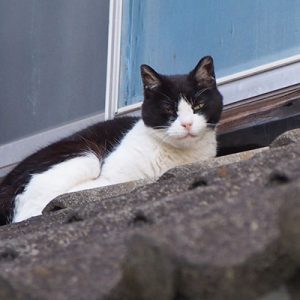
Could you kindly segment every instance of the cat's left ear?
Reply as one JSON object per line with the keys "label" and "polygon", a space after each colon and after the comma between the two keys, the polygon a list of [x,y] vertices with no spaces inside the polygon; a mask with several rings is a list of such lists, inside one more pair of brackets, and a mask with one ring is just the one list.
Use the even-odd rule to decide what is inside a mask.
{"label": "cat's left ear", "polygon": [[204,84],[211,84],[211,85],[215,84],[215,76],[213,58],[210,56],[204,56],[199,62],[195,68],[190,74],[192,77],[199,85]]}
{"label": "cat's left ear", "polygon": [[143,83],[145,89],[153,89],[161,85],[161,79],[159,74],[153,69],[150,66],[146,65],[141,65],[141,75]]}

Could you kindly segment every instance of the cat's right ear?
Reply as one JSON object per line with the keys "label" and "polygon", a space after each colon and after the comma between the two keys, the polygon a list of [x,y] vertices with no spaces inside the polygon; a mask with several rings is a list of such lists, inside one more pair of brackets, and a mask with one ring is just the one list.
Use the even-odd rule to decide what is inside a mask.
{"label": "cat's right ear", "polygon": [[141,75],[143,83],[144,88],[147,89],[153,89],[161,85],[161,79],[159,74],[153,69],[149,66],[144,64],[142,65],[141,66]]}

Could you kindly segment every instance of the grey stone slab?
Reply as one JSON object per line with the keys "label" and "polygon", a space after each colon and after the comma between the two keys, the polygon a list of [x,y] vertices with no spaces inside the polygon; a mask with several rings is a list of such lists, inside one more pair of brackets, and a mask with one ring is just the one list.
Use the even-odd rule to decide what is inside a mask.
{"label": "grey stone slab", "polygon": [[[300,147],[296,143],[283,147],[275,148],[257,153],[250,159],[212,166],[191,165],[167,174],[155,182],[138,187],[124,194],[115,194],[107,198],[100,190],[76,194],[78,204],[56,211],[52,211],[42,216],[0,228],[0,261],[1,275],[9,284],[15,293],[27,299],[28,294],[39,299],[139,299],[239,299],[247,300],[270,293],[283,284],[292,276],[298,265],[297,261],[283,242],[284,232],[279,222],[283,205],[292,191],[298,196],[300,172]],[[90,197],[88,201],[79,201],[85,197]]]}
{"label": "grey stone slab", "polygon": [[286,289],[287,289],[290,296],[290,300],[299,300],[300,298],[300,270],[298,270],[298,271],[286,284]]}
{"label": "grey stone slab", "polygon": [[286,132],[282,134],[273,141],[270,145],[271,148],[285,146],[294,143],[300,143],[300,128],[296,128],[298,129],[291,130]]}
{"label": "grey stone slab", "polygon": [[[184,211],[184,215],[172,215],[173,220],[166,220],[160,224],[144,230],[143,234],[133,237],[129,243],[128,252],[123,269],[123,282],[113,292],[114,298],[131,299],[151,299],[147,295],[159,294],[163,295],[163,286],[159,291],[159,286],[151,282],[151,278],[159,278],[163,273],[168,274],[165,279],[169,279],[169,284],[173,283],[173,291],[179,299],[255,299],[275,289],[291,277],[297,271],[297,266],[281,242],[282,237],[278,224],[280,206],[289,196],[290,189],[300,193],[300,180],[272,191],[263,191],[258,189],[256,193],[250,194],[245,191],[239,195],[238,200],[229,205],[225,202],[215,206],[209,211],[202,212],[197,206],[188,211]],[[144,271],[149,269],[152,275],[142,282]],[[155,263],[153,261],[153,253],[148,250],[153,248],[156,255]],[[170,296],[156,299],[174,299]],[[160,270],[166,264],[166,270]],[[176,270],[170,275],[170,269]],[[170,260],[173,264],[170,268]]]}
{"label": "grey stone slab", "polygon": [[127,194],[134,190],[138,187],[143,186],[152,182],[156,179],[150,180],[152,179],[141,180],[128,182],[120,184],[108,186],[106,187],[87,190],[62,195],[58,197],[49,203],[43,210],[43,214],[53,211],[58,210],[69,207],[75,207],[89,203],[103,200],[103,199],[115,197],[123,194]]}
{"label": "grey stone slab", "polygon": [[[117,241],[111,241],[107,239],[103,239],[100,243],[96,237],[91,235],[89,238],[84,238],[71,246],[61,246],[60,251],[54,251],[45,256],[36,254],[30,256],[30,260],[21,260],[9,263],[2,264],[2,270],[5,269],[5,275],[7,280],[12,281],[13,290],[21,296],[21,299],[27,300],[28,292],[37,299],[94,299],[103,298],[118,281],[120,275],[119,266],[123,257],[124,250],[122,245]],[[51,241],[46,241],[48,247],[51,247]]]}
{"label": "grey stone slab", "polygon": [[60,224],[64,224],[68,222],[69,217],[74,211],[70,208],[66,208],[50,215],[41,216],[33,217],[29,219],[19,223],[15,223],[3,226],[0,226],[0,234],[1,238],[0,242],[1,244],[1,240],[9,240],[13,239],[17,237],[31,234],[35,234],[38,232],[44,232],[48,230],[52,230],[53,226]]}
{"label": "grey stone slab", "polygon": [[179,166],[172,169],[166,172],[162,177],[168,179],[166,178],[174,177],[178,175],[190,174],[191,173],[195,171],[198,172],[202,170],[206,170],[222,166],[240,162],[241,161],[248,160],[255,156],[257,154],[265,151],[269,149],[268,147],[263,147],[265,148],[261,148],[242,152],[224,156],[218,157],[208,160],[191,164]]}
{"label": "grey stone slab", "polygon": [[281,288],[271,292],[264,296],[259,298],[259,299],[256,300],[292,300],[287,289],[283,286]]}
{"label": "grey stone slab", "polygon": [[280,228],[282,232],[283,236],[283,240],[282,241],[283,245],[290,254],[293,259],[300,265],[300,195],[299,190],[295,189],[290,189],[288,192],[289,194],[286,201],[281,209],[280,224]]}
{"label": "grey stone slab", "polygon": [[0,277],[0,299],[15,300],[19,299],[15,291],[9,282],[3,278]]}

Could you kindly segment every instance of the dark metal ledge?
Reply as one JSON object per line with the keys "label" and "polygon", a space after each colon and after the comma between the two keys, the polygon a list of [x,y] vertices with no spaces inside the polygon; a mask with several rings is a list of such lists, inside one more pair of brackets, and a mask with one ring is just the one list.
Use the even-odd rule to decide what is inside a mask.
{"label": "dark metal ledge", "polygon": [[231,106],[225,108],[218,130],[219,149],[218,156],[254,149],[267,146],[279,135],[286,131],[300,127],[300,85],[296,85],[288,88],[243,101]]}

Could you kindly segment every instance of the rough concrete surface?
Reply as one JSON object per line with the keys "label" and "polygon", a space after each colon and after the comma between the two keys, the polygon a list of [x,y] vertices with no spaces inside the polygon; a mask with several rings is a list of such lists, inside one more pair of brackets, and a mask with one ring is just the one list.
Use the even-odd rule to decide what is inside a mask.
{"label": "rough concrete surface", "polygon": [[281,135],[274,140],[271,144],[270,147],[279,147],[294,143],[300,143],[300,128],[298,128],[286,132]]}
{"label": "rough concrete surface", "polygon": [[290,142],[280,146],[215,159],[208,162],[178,167],[169,171],[157,180],[132,183],[64,195],[56,199],[44,210],[44,214],[16,224],[0,227],[0,299],[54,299],[61,300],[72,299],[173,300],[232,299],[243,300],[252,299],[263,300],[281,296],[288,300],[295,300],[299,294],[300,236],[300,145],[295,138]]}

